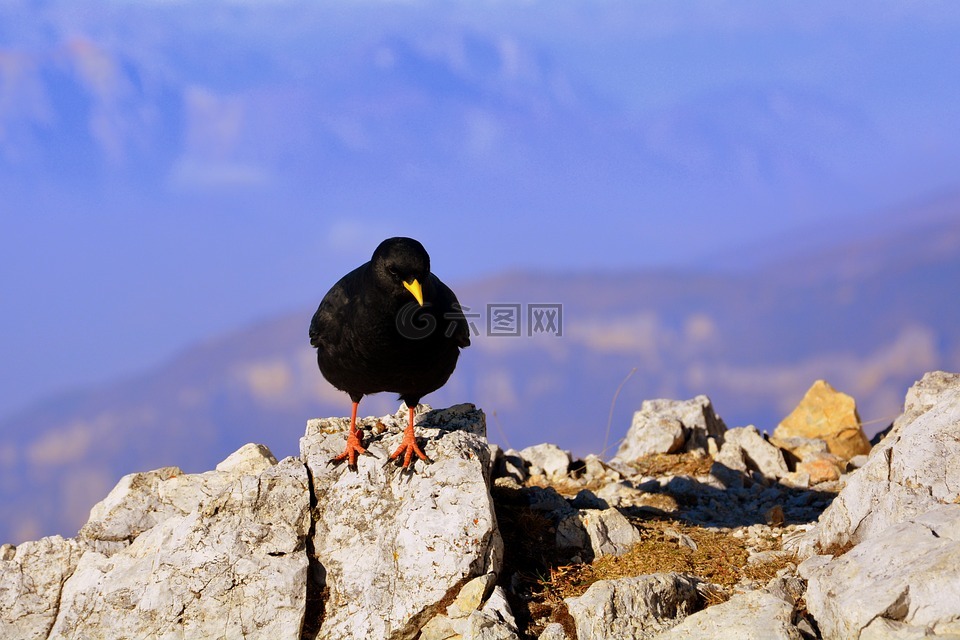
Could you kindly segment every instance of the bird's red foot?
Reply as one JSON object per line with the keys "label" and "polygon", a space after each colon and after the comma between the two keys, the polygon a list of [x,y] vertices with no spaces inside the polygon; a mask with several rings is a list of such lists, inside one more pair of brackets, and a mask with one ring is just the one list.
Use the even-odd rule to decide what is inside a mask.
{"label": "bird's red foot", "polygon": [[404,469],[412,469],[411,464],[414,454],[426,463],[432,462],[417,444],[415,437],[412,432],[408,430],[405,433],[400,445],[389,458],[391,460],[396,460],[400,462],[399,457],[403,456],[400,466]]}
{"label": "bird's red foot", "polygon": [[358,455],[370,455],[366,449],[362,445],[360,437],[360,430],[348,433],[346,445],[344,452],[330,460],[331,463],[341,463],[347,459],[349,469],[356,471],[357,467],[356,462]]}

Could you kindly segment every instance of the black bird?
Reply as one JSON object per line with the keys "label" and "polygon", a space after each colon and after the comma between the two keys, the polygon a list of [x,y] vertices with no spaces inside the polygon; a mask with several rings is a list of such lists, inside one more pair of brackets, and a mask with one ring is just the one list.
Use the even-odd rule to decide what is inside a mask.
{"label": "black bird", "polygon": [[400,447],[390,456],[391,461],[402,456],[402,467],[408,469],[414,454],[426,462],[430,461],[415,441],[414,412],[422,397],[442,387],[454,371],[461,349],[470,345],[469,329],[455,293],[430,272],[429,256],[420,242],[410,238],[397,237],[385,240],[376,248],[370,261],[343,276],[324,297],[312,319],[309,332],[311,344],[316,347],[320,372],[335,387],[349,394],[352,401],[351,419],[345,450],[333,462],[346,461],[355,470],[357,455],[366,453],[356,423],[358,404],[364,395],[382,392],[396,392],[408,407],[409,421]]}

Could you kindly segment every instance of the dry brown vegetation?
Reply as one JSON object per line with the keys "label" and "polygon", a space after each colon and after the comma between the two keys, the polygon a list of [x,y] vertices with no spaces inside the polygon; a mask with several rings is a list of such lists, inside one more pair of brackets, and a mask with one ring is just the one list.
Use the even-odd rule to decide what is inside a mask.
{"label": "dry brown vegetation", "polygon": [[[572,623],[563,599],[581,595],[596,581],[663,572],[676,572],[691,575],[726,589],[704,591],[707,606],[724,601],[729,595],[730,588],[742,580],[767,581],[795,558],[779,556],[767,561],[748,564],[748,551],[743,538],[732,535],[731,530],[693,525],[667,515],[654,515],[630,519],[641,533],[641,540],[626,554],[619,556],[603,556],[589,563],[561,555],[555,545],[556,529],[545,513],[528,508],[522,489],[495,487],[493,491],[499,525],[505,544],[505,557],[501,580],[511,599],[511,604],[523,637],[536,638],[548,622],[560,622],[569,628]],[[651,456],[642,463],[642,473],[652,475],[685,474],[702,474],[709,470],[710,459],[683,454]],[[537,478],[534,486],[549,487],[564,495],[573,495],[585,486],[558,486]],[[763,550],[779,550],[779,540],[771,539]]]}

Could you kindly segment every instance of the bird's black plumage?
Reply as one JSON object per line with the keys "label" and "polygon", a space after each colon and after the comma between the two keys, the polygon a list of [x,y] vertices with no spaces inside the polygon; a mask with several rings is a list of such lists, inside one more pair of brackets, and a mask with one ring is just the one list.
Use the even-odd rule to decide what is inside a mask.
{"label": "bird's black plumage", "polygon": [[[429,255],[418,241],[408,238],[390,238],[379,244],[369,261],[345,275],[325,295],[312,319],[309,332],[311,344],[317,348],[318,365],[323,376],[335,387],[349,394],[355,406],[364,395],[382,392],[396,392],[412,411],[424,396],[442,387],[455,369],[460,350],[470,345],[469,329],[458,301],[452,290],[431,273]],[[422,304],[416,298],[415,288],[422,296]],[[409,429],[412,438],[412,412]]]}

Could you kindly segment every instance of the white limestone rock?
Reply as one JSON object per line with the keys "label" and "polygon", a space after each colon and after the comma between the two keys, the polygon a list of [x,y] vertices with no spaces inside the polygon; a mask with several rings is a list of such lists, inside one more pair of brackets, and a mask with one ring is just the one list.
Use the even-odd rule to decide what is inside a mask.
{"label": "white limestone rock", "polygon": [[578,640],[619,640],[625,638],[641,640],[654,637],[672,627],[688,615],[702,607],[702,599],[697,590],[698,580],[681,574],[670,573],[666,574],[653,574],[595,582],[579,597],[564,599],[570,614],[575,622]]}
{"label": "white limestone rock", "polygon": [[707,449],[707,441],[710,436],[722,442],[726,426],[716,414],[708,397],[703,394],[685,401],[661,399],[643,401],[640,411],[635,412],[628,432],[611,463],[617,465],[624,465],[650,454],[659,453],[672,453],[682,450]]}
{"label": "white limestone rock", "polygon": [[[817,556],[799,566],[800,575],[809,583],[804,599],[825,638],[860,638],[869,624],[873,629],[867,636],[876,636],[886,629],[894,628],[905,637],[923,630],[952,627],[954,631],[960,631],[960,549],[960,504],[950,504],[935,508],[916,518],[894,525],[862,542],[836,559]],[[877,622],[883,618],[891,624]]]}
{"label": "white limestone rock", "polygon": [[253,443],[248,443],[229,456],[215,467],[215,471],[222,472],[248,474],[258,474],[277,464],[277,460],[265,445]]}
{"label": "white limestone rock", "polygon": [[472,613],[467,620],[467,625],[463,636],[464,640],[519,640],[519,636],[516,622],[502,587],[497,585],[481,609]]}
{"label": "white limestone rock", "polygon": [[302,458],[310,469],[318,502],[315,511],[315,532],[312,538],[317,571],[326,588],[324,619],[320,622],[319,637],[345,639],[413,638],[440,611],[440,604],[473,577],[499,572],[503,550],[489,492],[490,451],[485,438],[485,417],[472,405],[460,405],[437,412],[422,406],[417,427],[418,436],[426,440],[424,448],[432,464],[417,463],[413,473],[404,473],[386,459],[399,443],[407,411],[375,420],[385,428],[380,435],[365,436],[365,445],[373,456],[360,456],[356,473],[328,461],[343,450],[346,421],[339,419],[310,420],[301,443]]}
{"label": "white limestone rock", "polygon": [[792,604],[763,591],[749,591],[735,595],[725,602],[707,608],[689,616],[667,632],[657,636],[657,640],[700,640],[708,638],[712,640],[801,640],[802,636],[792,621],[794,608]]}
{"label": "white limestone rock", "polygon": [[524,448],[519,453],[520,457],[528,463],[531,474],[535,474],[539,471],[549,479],[558,479],[566,477],[572,460],[571,454],[553,444],[545,443]]}
{"label": "white limestone rock", "polygon": [[[138,536],[127,546],[108,555],[91,549],[82,555],[72,576],[65,583],[51,638],[203,638],[226,637],[299,639],[304,615],[308,561],[304,549],[309,526],[309,480],[303,463],[290,457],[256,475],[223,473],[226,483],[186,515],[171,515]],[[178,476],[184,484],[195,480],[197,487],[209,487],[208,478]],[[124,520],[128,511],[119,508],[116,516]],[[112,531],[108,517],[102,530]]]}
{"label": "white limestone rock", "polygon": [[92,508],[89,520],[81,529],[78,536],[85,543],[108,556],[132,542],[136,537],[170,517],[186,515],[195,511],[212,496],[219,494],[243,475],[257,475],[278,463],[267,447],[257,444],[246,444],[216,466],[216,470],[198,474],[184,474],[178,467],[167,467],[152,471],[132,474],[123,477],[107,497]]}
{"label": "white limestone rock", "polygon": [[871,452],[867,462],[847,479],[846,485],[822,515],[817,526],[796,542],[796,548],[804,557],[832,547],[861,542],[893,525],[916,517],[943,504],[960,502],[960,375],[935,372],[924,376],[907,394],[904,414],[896,421],[893,429]]}
{"label": "white limestone rock", "polygon": [[615,507],[606,509],[580,509],[561,520],[557,528],[557,548],[576,550],[590,548],[592,554],[590,558],[598,558],[605,555],[621,555],[628,552],[641,538],[637,529]]}
{"label": "white limestone rock", "polygon": [[449,640],[470,637],[496,638],[502,633],[505,637],[516,636],[516,622],[501,588],[493,586],[497,576],[491,572],[474,578],[463,585],[453,602],[441,613],[432,618],[420,631],[419,640]]}
{"label": "white limestone rock", "polygon": [[554,622],[546,625],[537,640],[570,640],[562,624]]}
{"label": "white limestone rock", "polygon": [[12,552],[11,557],[0,559],[0,638],[22,640],[39,640],[48,638],[58,612],[64,583],[73,573],[82,553],[80,545],[75,540],[55,536],[20,544],[15,549],[8,547]]}
{"label": "white limestone rock", "polygon": [[754,426],[750,425],[745,427],[732,428],[724,432],[724,441],[717,461],[725,463],[728,467],[739,470],[746,469],[757,472],[768,479],[779,479],[790,473],[781,450],[767,441]]}

